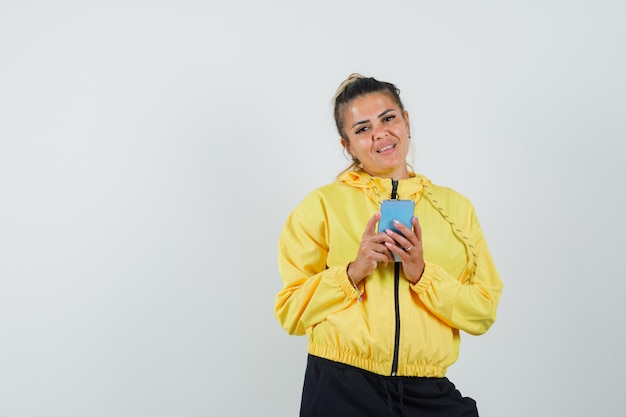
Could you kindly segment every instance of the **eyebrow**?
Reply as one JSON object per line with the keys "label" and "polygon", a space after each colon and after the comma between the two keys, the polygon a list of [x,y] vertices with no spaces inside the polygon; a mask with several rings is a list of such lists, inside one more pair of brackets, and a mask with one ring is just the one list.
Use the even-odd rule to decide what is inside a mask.
{"label": "eyebrow", "polygon": [[[382,117],[388,113],[392,111],[394,111],[394,109],[387,109],[378,115],[377,118],[381,118]],[[355,123],[350,127],[353,128],[358,125],[365,124],[369,122],[369,120],[363,120]]]}

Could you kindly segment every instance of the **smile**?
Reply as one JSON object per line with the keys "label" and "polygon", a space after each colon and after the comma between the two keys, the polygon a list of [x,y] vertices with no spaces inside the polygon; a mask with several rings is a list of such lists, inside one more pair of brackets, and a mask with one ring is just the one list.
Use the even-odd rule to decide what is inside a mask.
{"label": "smile", "polygon": [[382,148],[377,151],[377,153],[382,153],[388,150],[395,148],[396,145],[394,143],[393,145],[389,145]]}

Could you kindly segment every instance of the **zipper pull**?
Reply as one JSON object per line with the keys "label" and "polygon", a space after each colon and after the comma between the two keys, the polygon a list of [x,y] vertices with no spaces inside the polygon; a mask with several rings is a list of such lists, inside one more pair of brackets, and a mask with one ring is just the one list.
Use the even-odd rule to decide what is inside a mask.
{"label": "zipper pull", "polygon": [[392,179],[392,188],[391,199],[397,199],[397,192],[398,184],[398,180],[394,179]]}

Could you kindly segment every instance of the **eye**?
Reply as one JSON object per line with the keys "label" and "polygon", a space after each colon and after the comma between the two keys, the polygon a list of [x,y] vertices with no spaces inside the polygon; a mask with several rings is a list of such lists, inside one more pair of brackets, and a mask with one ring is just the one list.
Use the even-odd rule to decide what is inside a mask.
{"label": "eye", "polygon": [[358,134],[366,132],[368,129],[369,131],[369,126],[361,126],[363,127],[359,127],[355,132],[355,134]]}
{"label": "eye", "polygon": [[397,117],[394,115],[389,115],[383,118],[384,123],[385,122],[389,122],[395,119]]}

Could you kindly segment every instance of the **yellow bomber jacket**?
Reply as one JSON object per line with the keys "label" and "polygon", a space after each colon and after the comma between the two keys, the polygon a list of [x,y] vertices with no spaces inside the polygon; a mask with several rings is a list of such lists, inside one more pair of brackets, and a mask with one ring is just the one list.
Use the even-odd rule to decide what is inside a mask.
{"label": "yellow bomber jacket", "polygon": [[398,198],[415,200],[415,214],[420,221],[425,262],[425,270],[419,282],[413,285],[401,276],[398,293],[400,326],[399,344],[396,344],[396,306],[394,298],[394,264],[379,265],[375,271],[360,283],[358,291],[352,286],[346,272],[348,264],[356,258],[366,223],[380,208],[381,201],[391,197],[392,181],[352,170],[341,175],[336,182],[321,187],[309,194],[288,217],[278,243],[279,270],[284,286],[275,299],[275,316],[285,330],[294,335],[308,335],[308,352],[320,357],[358,367],[377,374],[391,375],[395,346],[398,350],[397,376],[443,377],[447,369],[459,356],[460,330],[475,335],[484,334],[495,321],[502,285],[472,205],[468,199],[451,189],[434,185],[426,177],[411,173],[411,178],[398,181]]}

